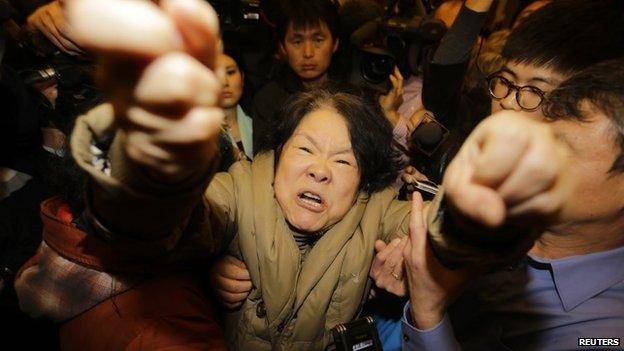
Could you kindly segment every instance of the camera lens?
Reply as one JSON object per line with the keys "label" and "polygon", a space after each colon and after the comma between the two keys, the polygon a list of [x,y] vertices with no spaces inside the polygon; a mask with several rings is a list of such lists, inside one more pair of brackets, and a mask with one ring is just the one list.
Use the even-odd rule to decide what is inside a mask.
{"label": "camera lens", "polygon": [[361,68],[362,72],[362,77],[368,82],[374,84],[379,84],[387,80],[389,75],[392,73],[394,66],[394,59],[390,56],[368,53],[366,53],[362,58]]}

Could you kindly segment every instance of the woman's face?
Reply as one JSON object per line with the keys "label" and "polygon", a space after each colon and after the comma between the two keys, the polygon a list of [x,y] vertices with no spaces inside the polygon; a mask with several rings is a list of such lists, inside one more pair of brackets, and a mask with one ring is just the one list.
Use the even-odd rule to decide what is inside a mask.
{"label": "woman's face", "polygon": [[243,90],[243,77],[235,60],[229,56],[224,54],[220,54],[217,59],[217,64],[220,66],[225,68],[225,74],[221,77],[222,89],[220,100],[220,106],[223,108],[232,108],[236,106],[241,97]]}
{"label": "woman's face", "polygon": [[341,220],[353,205],[357,196],[361,174],[352,147],[348,127],[344,118],[331,108],[321,108],[310,113],[304,117],[282,149],[274,180],[274,187],[276,198],[288,223],[299,230],[307,232],[316,232],[330,227]]}

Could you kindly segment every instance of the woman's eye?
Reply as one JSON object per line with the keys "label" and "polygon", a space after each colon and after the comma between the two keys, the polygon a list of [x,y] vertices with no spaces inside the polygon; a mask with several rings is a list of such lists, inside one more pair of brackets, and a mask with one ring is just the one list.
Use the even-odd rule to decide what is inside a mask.
{"label": "woman's eye", "polygon": [[352,164],[348,161],[344,160],[337,160],[336,162],[341,164],[350,165]]}
{"label": "woman's eye", "polygon": [[307,153],[312,153],[310,149],[306,147],[299,147],[299,150],[301,150]]}

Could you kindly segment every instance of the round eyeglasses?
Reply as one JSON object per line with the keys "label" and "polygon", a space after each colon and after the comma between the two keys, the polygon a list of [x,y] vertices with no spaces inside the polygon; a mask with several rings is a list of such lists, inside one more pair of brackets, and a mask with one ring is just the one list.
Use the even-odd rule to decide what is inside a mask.
{"label": "round eyeglasses", "polygon": [[514,89],[515,93],[515,99],[521,109],[528,111],[535,111],[544,101],[546,93],[540,89],[536,87],[528,85],[526,86],[518,86],[504,77],[497,74],[493,74],[487,78],[489,94],[493,99],[500,100],[506,98]]}

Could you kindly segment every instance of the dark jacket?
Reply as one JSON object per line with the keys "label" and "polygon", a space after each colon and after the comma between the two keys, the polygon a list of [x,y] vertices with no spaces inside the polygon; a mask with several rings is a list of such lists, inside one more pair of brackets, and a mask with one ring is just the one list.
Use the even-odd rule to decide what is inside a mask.
{"label": "dark jacket", "polygon": [[268,82],[255,96],[252,103],[251,116],[253,120],[253,149],[255,154],[265,146],[271,144],[272,138],[272,134],[279,122],[279,112],[282,107],[288,98],[293,94],[304,90],[304,86],[298,76],[288,66],[284,65],[279,70],[274,79]]}

